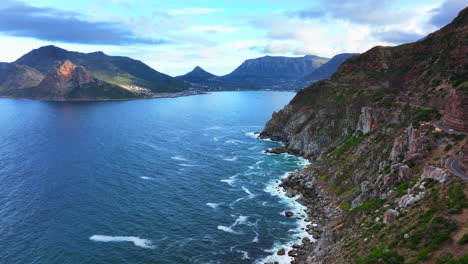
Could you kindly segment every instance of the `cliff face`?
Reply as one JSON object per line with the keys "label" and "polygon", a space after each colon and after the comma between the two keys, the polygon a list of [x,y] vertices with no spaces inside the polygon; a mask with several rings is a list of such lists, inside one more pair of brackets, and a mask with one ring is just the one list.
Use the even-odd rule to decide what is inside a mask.
{"label": "cliff face", "polygon": [[37,88],[42,92],[49,95],[53,99],[65,98],[75,87],[81,86],[94,80],[90,72],[83,67],[74,65],[68,60],[61,63],[60,62],[55,65],[54,69],[50,71],[42,81]]}
{"label": "cliff face", "polygon": [[285,108],[274,114],[261,133],[261,137],[283,141],[289,150],[309,158],[313,164],[299,176],[294,174],[283,182],[283,186],[292,194],[301,194],[310,211],[315,211],[314,204],[308,203],[311,194],[306,187],[318,183],[325,187],[343,212],[342,216],[326,214],[319,242],[300,246],[295,263],[410,263],[416,263],[429,259],[435,260],[446,252],[452,254],[452,258],[462,258],[468,247],[455,243],[466,230],[460,220],[468,217],[466,198],[467,183],[454,176],[444,166],[446,158],[461,152],[466,143],[466,137],[436,130],[431,122],[443,117],[447,125],[462,129],[466,129],[465,99],[468,64],[468,9],[464,9],[452,23],[420,41],[395,47],[376,47],[361,55],[352,57],[342,64],[330,80],[320,81],[298,92],[296,96]]}

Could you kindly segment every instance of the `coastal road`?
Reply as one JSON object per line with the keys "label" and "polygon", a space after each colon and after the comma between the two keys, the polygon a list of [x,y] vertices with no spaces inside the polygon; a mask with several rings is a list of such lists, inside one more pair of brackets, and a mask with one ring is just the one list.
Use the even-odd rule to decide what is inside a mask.
{"label": "coastal road", "polygon": [[438,120],[433,122],[434,126],[448,133],[454,134],[467,135],[468,133],[463,132],[454,130],[449,128],[445,126],[441,120]]}
{"label": "coastal road", "polygon": [[459,167],[461,156],[462,155],[456,155],[458,156],[453,156],[446,160],[446,167],[448,170],[462,179],[466,181],[468,181],[468,175],[465,174]]}

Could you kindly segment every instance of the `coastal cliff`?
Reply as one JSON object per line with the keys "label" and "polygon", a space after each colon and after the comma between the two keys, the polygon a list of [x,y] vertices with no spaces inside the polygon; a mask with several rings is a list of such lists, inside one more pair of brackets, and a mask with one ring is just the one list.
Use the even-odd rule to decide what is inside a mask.
{"label": "coastal cliff", "polygon": [[[466,147],[467,119],[466,99],[468,84],[468,8],[464,8],[452,23],[419,41],[394,47],[375,47],[360,55],[347,59],[329,80],[322,80],[300,91],[288,105],[274,114],[261,133],[261,137],[282,141],[288,151],[308,158],[312,163],[307,169],[290,175],[281,185],[289,195],[301,195],[300,201],[307,205],[310,219],[319,219],[319,226],[308,225],[308,231],[317,238],[317,242],[298,245],[288,254],[296,259],[292,263],[447,263],[464,263],[468,260],[467,229],[466,222],[468,218],[467,183],[451,171],[450,157],[460,155]],[[465,154],[459,166],[463,169],[467,167]],[[442,120],[443,129],[435,125],[436,120]]]}

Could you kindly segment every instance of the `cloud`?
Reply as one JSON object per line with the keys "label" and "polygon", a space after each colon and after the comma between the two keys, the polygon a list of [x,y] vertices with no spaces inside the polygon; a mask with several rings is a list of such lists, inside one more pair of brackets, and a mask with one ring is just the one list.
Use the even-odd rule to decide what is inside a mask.
{"label": "cloud", "polygon": [[358,1],[354,0],[318,0],[317,5],[294,12],[288,13],[292,16],[296,16],[305,19],[312,19],[325,18],[338,19],[353,22],[353,23],[379,25],[400,23],[405,20],[407,20],[411,13],[404,9],[397,9],[392,6],[393,0],[362,0]]}
{"label": "cloud", "polygon": [[182,8],[180,9],[174,9],[169,11],[170,14],[175,15],[202,15],[212,13],[225,11],[223,9],[203,8]]}
{"label": "cloud", "polygon": [[388,31],[373,32],[375,33],[371,34],[378,39],[389,43],[400,44],[404,43],[413,42],[423,38],[425,36],[422,34],[420,34],[412,32],[408,32],[397,30],[390,30]]}
{"label": "cloud", "polygon": [[468,1],[466,0],[448,0],[443,3],[437,8],[431,10],[432,16],[430,19],[430,23],[435,26],[439,27],[444,26],[452,21],[458,14],[461,10],[467,6],[468,6]]}
{"label": "cloud", "polygon": [[188,31],[197,32],[217,33],[230,33],[235,32],[239,29],[235,27],[224,26],[220,25],[214,25],[212,26],[193,26],[188,29]]}
{"label": "cloud", "polygon": [[35,7],[22,2],[11,0],[4,0],[0,9],[0,32],[10,36],[27,37],[49,41],[57,41],[70,43],[91,44],[111,45],[134,44],[160,44],[166,41],[139,37],[129,30],[125,28],[123,24],[112,22],[93,22],[85,20],[80,14],[51,8]]}

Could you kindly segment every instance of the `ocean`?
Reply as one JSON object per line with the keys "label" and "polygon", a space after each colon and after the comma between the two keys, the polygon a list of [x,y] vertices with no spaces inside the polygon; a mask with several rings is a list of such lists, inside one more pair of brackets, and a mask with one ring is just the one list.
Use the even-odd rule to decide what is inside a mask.
{"label": "ocean", "polygon": [[[219,92],[186,97],[145,100],[94,102],[49,102],[0,98],[0,263],[11,264],[140,263],[144,264],[203,263],[263,263],[270,260],[288,264],[289,256],[276,256],[276,251],[282,247],[288,248],[305,236],[304,222],[296,217],[304,216],[303,207],[283,194],[277,187],[279,180],[290,172],[303,168],[307,162],[299,157],[284,154],[278,155],[264,154],[266,149],[280,146],[277,142],[258,139],[254,132],[260,131],[272,115],[290,101],[295,94],[291,92]],[[285,217],[284,212],[290,210],[295,212],[294,217]]]}

